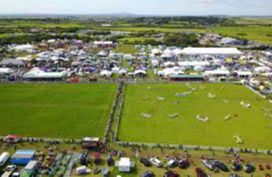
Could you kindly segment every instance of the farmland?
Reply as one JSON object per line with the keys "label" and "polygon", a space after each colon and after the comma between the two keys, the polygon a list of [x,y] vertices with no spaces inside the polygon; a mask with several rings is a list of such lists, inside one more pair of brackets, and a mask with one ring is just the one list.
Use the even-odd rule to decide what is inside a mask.
{"label": "farmland", "polygon": [[[266,111],[271,112],[271,103],[270,103],[244,86],[231,84],[206,84],[192,83],[190,84],[156,84],[128,85],[126,89],[125,99],[121,122],[119,127],[118,138],[122,141],[140,142],[159,143],[182,144],[233,147],[271,148],[271,136],[272,132],[270,119],[264,116]],[[241,105],[241,102],[250,103],[252,107],[247,109]],[[209,117],[206,121],[199,120],[197,116]],[[237,143],[237,136],[242,140],[242,144]],[[188,93],[184,95],[179,93]]]}
{"label": "farmland", "polygon": [[250,26],[243,26],[225,27],[217,27],[211,28],[212,31],[223,35],[225,36],[229,36],[239,38],[261,42],[265,43],[270,44],[272,43],[272,35],[271,37],[272,32],[272,28],[269,26],[257,26],[254,25]]}
{"label": "farmland", "polygon": [[116,85],[110,84],[81,84],[77,85],[57,84],[0,84],[0,118],[1,124],[0,135],[15,134],[26,136],[44,137],[65,138],[80,138],[84,136],[97,136],[102,137],[104,134],[107,121],[115,93]]}

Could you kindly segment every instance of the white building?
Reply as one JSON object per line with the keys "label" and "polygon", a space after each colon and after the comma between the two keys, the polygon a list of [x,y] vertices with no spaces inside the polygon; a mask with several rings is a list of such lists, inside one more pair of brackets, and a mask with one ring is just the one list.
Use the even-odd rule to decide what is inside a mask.
{"label": "white building", "polygon": [[117,167],[119,172],[130,172],[132,168],[134,168],[135,165],[133,161],[132,163],[129,158],[123,157],[125,158],[121,158],[118,162],[117,160],[115,166]]}

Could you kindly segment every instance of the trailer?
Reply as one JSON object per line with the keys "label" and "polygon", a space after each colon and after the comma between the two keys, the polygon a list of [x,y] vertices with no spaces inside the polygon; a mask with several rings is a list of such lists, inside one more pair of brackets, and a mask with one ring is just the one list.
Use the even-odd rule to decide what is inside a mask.
{"label": "trailer", "polygon": [[13,172],[9,171],[7,171],[3,173],[1,177],[11,177],[11,176]]}
{"label": "trailer", "polygon": [[9,158],[9,153],[7,152],[5,152],[1,154],[0,157],[0,167],[4,165],[7,161]]}

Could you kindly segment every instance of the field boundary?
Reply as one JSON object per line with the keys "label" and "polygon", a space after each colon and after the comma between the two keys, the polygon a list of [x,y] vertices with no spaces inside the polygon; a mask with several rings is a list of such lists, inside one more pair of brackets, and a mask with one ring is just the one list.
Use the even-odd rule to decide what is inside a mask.
{"label": "field boundary", "polygon": [[239,147],[231,147],[217,146],[213,146],[195,145],[185,145],[173,144],[155,143],[137,142],[116,141],[115,141],[114,142],[115,144],[126,147],[129,146],[140,146],[144,147],[145,146],[151,148],[159,148],[174,149],[193,150],[200,150],[217,151],[221,151],[236,152],[253,153],[266,154],[272,155],[272,149],[263,149],[249,148],[243,147],[245,148]]}

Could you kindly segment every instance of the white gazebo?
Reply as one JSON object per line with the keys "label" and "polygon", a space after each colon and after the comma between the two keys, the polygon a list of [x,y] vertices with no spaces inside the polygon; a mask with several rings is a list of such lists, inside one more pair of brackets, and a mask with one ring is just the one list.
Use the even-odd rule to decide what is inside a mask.
{"label": "white gazebo", "polygon": [[130,172],[132,168],[134,168],[135,165],[133,161],[132,163],[129,158],[125,157],[122,158],[118,161],[117,161],[115,165],[118,169],[119,172]]}

